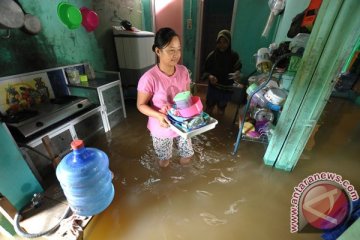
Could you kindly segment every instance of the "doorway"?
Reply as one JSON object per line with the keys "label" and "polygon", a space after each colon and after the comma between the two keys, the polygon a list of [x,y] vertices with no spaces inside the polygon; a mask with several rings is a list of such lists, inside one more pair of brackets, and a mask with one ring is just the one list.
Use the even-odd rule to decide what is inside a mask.
{"label": "doorway", "polygon": [[200,39],[198,61],[198,67],[199,74],[197,74],[197,79],[194,81],[199,82],[201,78],[202,67],[208,54],[215,49],[215,46],[217,34],[220,30],[225,29],[231,30],[232,16],[233,14],[234,0],[227,0],[223,1],[213,0],[203,0],[203,5],[199,8],[200,12],[199,15],[202,16],[200,27]]}
{"label": "doorway", "polygon": [[[183,16],[184,0],[152,0],[153,7],[154,25],[154,32],[157,32],[161,28],[165,27],[169,27],[175,30],[179,37],[181,42],[183,42]],[[182,56],[179,61],[179,63],[182,63]]]}

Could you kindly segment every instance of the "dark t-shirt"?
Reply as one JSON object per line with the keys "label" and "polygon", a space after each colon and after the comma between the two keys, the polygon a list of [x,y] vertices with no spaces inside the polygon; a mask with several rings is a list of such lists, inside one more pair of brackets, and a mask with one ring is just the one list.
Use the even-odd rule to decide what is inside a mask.
{"label": "dark t-shirt", "polygon": [[235,82],[231,79],[229,79],[229,74],[241,69],[242,65],[240,61],[239,56],[235,51],[230,50],[223,52],[217,51],[219,50],[215,50],[210,53],[206,59],[205,63],[204,72],[203,78],[207,78],[210,74],[215,76],[218,80],[217,85],[222,86],[230,86]]}

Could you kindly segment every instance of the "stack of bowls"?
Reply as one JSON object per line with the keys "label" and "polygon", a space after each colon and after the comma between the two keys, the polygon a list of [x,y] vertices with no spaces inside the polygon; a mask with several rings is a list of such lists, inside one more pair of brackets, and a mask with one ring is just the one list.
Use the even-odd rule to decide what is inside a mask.
{"label": "stack of bowls", "polygon": [[176,95],[173,100],[174,100],[177,109],[184,109],[190,107],[192,103],[191,99],[191,95],[190,91],[183,91],[185,92],[181,92]]}
{"label": "stack of bowls", "polygon": [[203,106],[200,97],[196,96],[192,96],[194,97],[191,97],[191,102],[190,106],[186,108],[180,109],[178,111],[180,115],[181,116],[186,118],[193,117],[198,115],[202,112],[203,108]]}

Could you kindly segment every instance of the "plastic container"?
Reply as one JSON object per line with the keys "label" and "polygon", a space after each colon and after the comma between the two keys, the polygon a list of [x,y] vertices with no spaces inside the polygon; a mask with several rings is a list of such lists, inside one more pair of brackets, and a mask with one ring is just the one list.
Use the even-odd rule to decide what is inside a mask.
{"label": "plastic container", "polygon": [[78,28],[81,24],[82,20],[82,16],[80,10],[75,6],[65,2],[60,2],[58,5],[57,10],[58,16],[63,23],[65,25],[70,29],[74,29]]}
{"label": "plastic container", "polygon": [[257,83],[253,83],[246,89],[246,93],[249,95],[250,95],[258,88],[258,84]]}
{"label": "plastic container", "polygon": [[286,99],[287,95],[285,91],[280,89],[274,88],[272,88],[267,91],[264,96],[268,102],[269,102],[276,105],[282,105]]}
{"label": "plastic container", "polygon": [[81,24],[83,25],[87,32],[89,32],[93,31],[98,27],[99,23],[99,18],[96,12],[93,11],[85,7],[81,7],[80,11],[82,15],[82,20]]}
{"label": "plastic container", "polygon": [[173,99],[176,104],[177,109],[184,109],[190,107],[192,103],[191,100],[191,95],[190,91],[184,91],[186,92],[181,92],[177,94],[176,95]]}
{"label": "plastic container", "polygon": [[214,128],[218,123],[219,122],[215,119],[211,117],[210,117],[207,124],[204,126],[194,130],[187,132],[180,128],[172,124],[170,124],[170,128],[182,137],[185,138],[190,138],[192,137],[208,131]]}
{"label": "plastic container", "polygon": [[75,68],[68,68],[64,71],[66,71],[67,78],[70,84],[79,84],[80,82],[80,76],[79,71]]}
{"label": "plastic container", "polygon": [[253,95],[252,99],[251,100],[251,107],[255,107],[258,106],[262,107],[266,107],[268,102],[265,98],[264,95],[266,93],[262,90],[259,91]]}
{"label": "plastic container", "polygon": [[203,106],[200,97],[196,96],[192,96],[194,97],[191,97],[192,104],[191,106],[187,108],[179,109],[178,111],[181,117],[186,117],[184,118],[192,117],[198,115],[202,112],[203,108]]}
{"label": "plastic container", "polygon": [[242,133],[245,134],[250,131],[255,131],[255,128],[253,124],[249,122],[245,122],[243,126]]}
{"label": "plastic container", "polygon": [[91,216],[100,213],[108,207],[114,198],[114,188],[112,182],[112,175],[109,169],[109,161],[107,156],[103,151],[93,148],[85,148],[82,140],[74,140],[71,144],[73,151],[64,157],[56,169],[56,175],[67,199],[69,205],[74,213],[83,216]]}
{"label": "plastic container", "polygon": [[82,74],[81,76],[80,74],[80,82],[88,82],[88,78],[86,74]]}
{"label": "plastic container", "polygon": [[287,92],[290,88],[293,80],[295,76],[295,73],[289,72],[285,73],[281,76],[280,82],[280,86],[281,88],[287,90]]}
{"label": "plastic container", "polygon": [[274,119],[274,115],[271,110],[270,110],[266,108],[254,108],[252,112],[251,113],[251,117],[257,121],[257,122],[260,121],[260,122],[267,121],[272,122]]}
{"label": "plastic container", "polygon": [[272,110],[276,112],[280,111],[281,110],[281,106],[280,105],[272,104],[271,102],[267,102],[267,107]]}
{"label": "plastic container", "polygon": [[254,56],[256,57],[256,67],[259,72],[261,72],[265,73],[269,72],[272,66],[272,63],[270,59],[270,54],[269,49],[265,48],[260,48]]}

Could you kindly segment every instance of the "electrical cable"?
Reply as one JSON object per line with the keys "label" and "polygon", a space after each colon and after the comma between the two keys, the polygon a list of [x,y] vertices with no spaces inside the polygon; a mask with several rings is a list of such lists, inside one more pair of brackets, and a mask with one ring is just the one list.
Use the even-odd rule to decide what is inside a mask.
{"label": "electrical cable", "polygon": [[[18,211],[15,215],[14,220],[15,224],[14,227],[15,231],[19,236],[27,238],[37,238],[42,236],[51,234],[57,230],[62,220],[66,218],[67,216],[71,211],[71,210],[70,206],[67,207],[64,213],[57,223],[52,227],[48,230],[42,232],[36,233],[30,233],[23,231],[20,225],[20,221],[22,217],[22,212],[29,206],[27,205],[26,205]],[[34,148],[29,146],[29,145],[21,143],[16,143],[18,144],[18,146],[26,148],[38,154],[46,159],[52,163],[52,159],[47,156]],[[34,203],[35,196],[33,197],[31,207],[26,211],[28,211],[35,208],[39,204],[38,202]]]}
{"label": "electrical cable", "polygon": [[[36,233],[30,233],[23,231],[20,225],[20,221],[22,216],[21,213],[25,208],[24,206],[20,211],[15,214],[14,220],[15,224],[14,227],[15,231],[19,236],[27,238],[37,238],[46,235],[48,235],[56,231],[60,224],[62,220],[66,218],[66,217],[71,211],[71,209],[69,205],[62,216],[56,224],[48,230],[42,232]],[[30,209],[36,208],[33,206]]]}
{"label": "electrical cable", "polygon": [[26,144],[21,143],[17,143],[18,146],[26,148],[34,152],[48,160],[48,161],[52,163],[52,159],[46,155],[32,147]]}
{"label": "electrical cable", "polygon": [[[34,152],[48,160],[48,161],[52,163],[53,160],[48,156],[36,149],[26,144],[21,143],[17,143],[18,146],[21,147],[26,148]],[[71,150],[70,148],[65,151],[64,151],[57,156],[60,158],[61,158],[68,154],[68,153],[72,151]]]}

